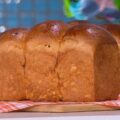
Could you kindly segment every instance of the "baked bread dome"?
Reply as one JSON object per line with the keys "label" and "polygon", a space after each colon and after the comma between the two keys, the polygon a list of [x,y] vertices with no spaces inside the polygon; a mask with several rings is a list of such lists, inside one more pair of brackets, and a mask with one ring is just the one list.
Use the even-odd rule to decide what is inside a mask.
{"label": "baked bread dome", "polygon": [[63,22],[59,21],[46,21],[46,22],[39,24],[33,27],[28,34],[26,48],[26,67],[25,69],[27,82],[28,88],[27,95],[27,99],[41,101],[58,101],[59,99],[59,91],[58,87],[59,87],[58,75],[56,72],[55,68],[57,64],[57,60],[59,48],[59,43],[64,33],[64,31],[66,28],[66,27]]}
{"label": "baked bread dome", "polygon": [[28,30],[23,28],[15,28],[17,29],[12,29],[5,32],[0,35],[0,100],[21,100],[25,99],[25,91],[24,74],[24,67],[25,63],[24,54],[24,39]]}
{"label": "baked bread dome", "polygon": [[57,69],[57,73],[59,73],[60,88],[61,96],[62,101],[75,101],[79,102],[88,101],[98,101],[116,99],[118,95],[118,89],[116,89],[117,79],[117,74],[116,74],[118,66],[118,47],[116,42],[110,34],[103,29],[98,26],[90,24],[86,24],[82,25],[73,27],[67,31],[63,38],[59,52],[58,62]]}

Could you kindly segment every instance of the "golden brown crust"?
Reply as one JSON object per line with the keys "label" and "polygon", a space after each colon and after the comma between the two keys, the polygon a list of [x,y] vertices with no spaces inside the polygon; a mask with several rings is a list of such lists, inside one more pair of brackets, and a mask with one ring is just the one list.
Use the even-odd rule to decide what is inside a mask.
{"label": "golden brown crust", "polygon": [[[92,24],[83,24],[85,25],[81,25],[75,26],[69,29],[68,30],[64,36],[70,37],[69,36],[73,38],[77,36],[77,37],[80,36],[81,38],[86,38],[85,40],[87,41],[85,42],[92,43],[94,46],[94,44],[98,44],[107,43],[107,44],[109,43],[116,44],[116,42],[112,37],[109,32],[108,33],[107,31],[102,28],[96,25]],[[107,32],[107,34],[108,35],[104,35],[104,33],[106,33]]]}
{"label": "golden brown crust", "polygon": [[[109,99],[113,99],[118,96],[117,95],[116,93],[114,97],[114,93],[119,90],[114,91],[114,87],[113,90],[112,87],[115,80],[112,79],[115,77],[115,73],[112,74],[111,71],[114,71],[109,68],[110,65],[115,72],[117,71],[118,57],[118,49],[116,41],[110,35],[110,34],[103,29],[98,26],[89,24],[84,24],[86,25],[72,27],[72,28],[68,30],[64,36],[63,40],[61,43],[60,51],[58,61],[58,65],[57,70],[59,74],[61,92],[62,94],[62,100],[65,101],[96,101]],[[107,70],[108,74],[104,70],[98,75],[95,70],[96,68],[98,73],[99,71],[99,60],[103,55],[104,57],[101,62],[103,69]],[[102,89],[101,86],[104,82],[106,86],[108,81],[110,83],[109,88]],[[109,62],[108,58],[111,58],[112,61],[117,61],[115,62]],[[98,48],[102,48],[99,50],[102,52],[98,52]],[[103,79],[98,79],[101,75]],[[109,89],[112,89],[113,93],[111,95],[111,90]],[[104,56],[104,51],[107,56]],[[107,65],[104,64],[104,60],[106,64],[107,62]],[[104,95],[100,94],[104,92]],[[107,80],[107,76],[109,76],[108,78]],[[105,48],[103,47],[106,46]],[[97,60],[96,58],[97,55]],[[111,74],[108,73],[110,72]]]}
{"label": "golden brown crust", "polygon": [[9,30],[8,30],[0,34],[0,40],[4,42],[8,40],[8,41],[13,40],[23,40],[26,35],[26,33],[29,31],[25,28],[14,28]]}
{"label": "golden brown crust", "polygon": [[58,53],[59,49],[59,41],[60,41],[66,27],[63,22],[59,21],[47,21],[45,22],[37,25],[31,29],[26,39],[28,40],[26,47],[26,70],[26,74],[28,87],[27,98],[31,100],[37,100],[52,101],[56,101],[59,99],[58,90],[58,77],[56,72],[55,69],[57,62]]}
{"label": "golden brown crust", "polygon": [[[119,59],[117,42],[114,39],[105,29],[96,25],[90,24],[85,22],[84,24],[78,21],[74,21],[70,23],[66,24],[60,21],[46,21],[46,22],[39,24],[35,26],[31,29],[29,31],[23,28],[17,29],[13,29],[3,33],[0,36],[0,87],[0,100],[20,100],[27,99],[37,101],[66,101],[83,102],[98,101],[116,99],[120,91],[118,76],[118,63]],[[116,37],[119,34],[115,32]],[[110,29],[114,27],[110,27]]]}
{"label": "golden brown crust", "polygon": [[111,33],[112,33],[113,37],[115,37],[115,38],[119,44],[120,42],[120,25],[116,24],[103,24],[105,25],[101,25],[101,27],[105,28],[105,29]]}
{"label": "golden brown crust", "polygon": [[[65,22],[59,21],[54,21],[50,20],[52,21],[47,21],[40,24],[35,25],[33,28],[32,27],[29,34],[32,34],[29,36],[28,34],[28,40],[36,37],[44,35],[43,36],[46,34],[46,38],[48,36],[49,38],[50,36],[52,40],[53,39],[60,40],[61,38],[65,33],[68,28],[67,24],[63,23]],[[33,31],[31,30],[34,29]]]}
{"label": "golden brown crust", "polygon": [[24,38],[27,32],[27,29],[13,29],[11,30],[10,30],[1,34],[0,39],[0,87],[0,100],[13,100],[13,101],[17,100],[21,100],[25,99],[25,91],[24,74],[24,66],[25,62],[24,55],[24,51],[23,46]]}
{"label": "golden brown crust", "polygon": [[[109,32],[110,32],[110,33],[115,39],[118,44],[119,48],[119,59],[120,59],[120,29],[120,25],[116,24],[105,24],[100,26],[104,28]],[[117,95],[119,91],[120,94],[120,87],[119,88],[117,86],[118,86],[120,86],[120,64],[120,60],[119,61],[118,68],[118,69],[117,75],[118,73],[117,81],[116,82],[115,84],[114,82],[115,86],[114,84],[113,88],[116,89],[116,93]],[[117,82],[117,85],[116,87],[116,84]],[[115,95],[115,94],[114,93],[114,95]]]}

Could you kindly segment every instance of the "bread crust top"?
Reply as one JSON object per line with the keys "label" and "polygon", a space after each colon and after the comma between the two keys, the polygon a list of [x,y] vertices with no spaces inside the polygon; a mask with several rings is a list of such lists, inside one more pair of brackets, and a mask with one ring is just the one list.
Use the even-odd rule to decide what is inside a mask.
{"label": "bread crust top", "polygon": [[[117,44],[113,37],[110,35],[110,33],[105,30],[101,27],[97,25],[91,24],[82,24],[84,25],[79,25],[72,27],[69,29],[68,30],[64,36],[64,38],[67,37],[75,37],[73,38],[77,37],[81,38],[85,38],[84,40],[87,42],[94,44],[92,45],[99,44],[103,44],[101,43],[106,44],[104,43],[110,44],[108,43],[113,44]],[[80,41],[84,39],[73,39],[75,40],[79,40]]]}
{"label": "bread crust top", "polygon": [[118,38],[119,38],[118,40],[117,38],[117,42],[120,43],[120,30],[120,25],[116,24],[103,24],[105,25],[100,25],[111,33],[113,34],[111,35],[113,35]]}

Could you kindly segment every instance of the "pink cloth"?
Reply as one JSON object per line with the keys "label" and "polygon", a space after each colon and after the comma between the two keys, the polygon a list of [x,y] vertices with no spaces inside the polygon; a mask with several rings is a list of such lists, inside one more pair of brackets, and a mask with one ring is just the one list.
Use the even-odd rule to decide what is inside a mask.
{"label": "pink cloth", "polygon": [[[18,110],[20,110],[31,107],[39,105],[43,105],[52,104],[53,105],[60,104],[64,105],[63,104],[69,105],[70,104],[77,104],[73,102],[39,102],[25,101],[12,102],[8,102],[2,101],[0,103],[0,113],[11,112]],[[117,100],[108,101],[100,102],[87,102],[87,104],[97,105],[101,105],[110,107],[114,108],[112,107],[116,108],[120,108],[120,94]],[[79,102],[81,103],[76,103],[80,105],[84,104],[84,102],[83,102]]]}

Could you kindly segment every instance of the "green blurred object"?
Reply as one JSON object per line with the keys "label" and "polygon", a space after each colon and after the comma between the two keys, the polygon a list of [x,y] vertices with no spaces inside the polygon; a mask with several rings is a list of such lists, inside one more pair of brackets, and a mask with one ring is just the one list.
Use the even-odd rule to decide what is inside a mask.
{"label": "green blurred object", "polygon": [[120,10],[120,0],[114,0],[114,3],[119,10]]}
{"label": "green blurred object", "polygon": [[65,15],[68,17],[73,17],[73,15],[70,10],[70,2],[71,4],[70,0],[64,0],[64,7]]}

